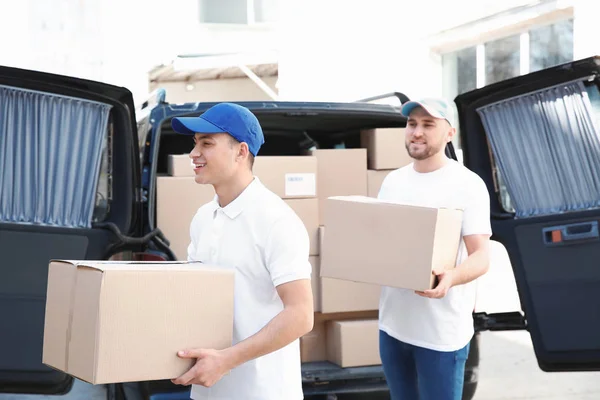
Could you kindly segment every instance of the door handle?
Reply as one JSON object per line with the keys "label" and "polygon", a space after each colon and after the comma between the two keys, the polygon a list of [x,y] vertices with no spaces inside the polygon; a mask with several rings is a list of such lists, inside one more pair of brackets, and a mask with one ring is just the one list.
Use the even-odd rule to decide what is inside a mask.
{"label": "door handle", "polygon": [[562,225],[548,227],[543,229],[543,236],[545,244],[549,246],[563,245],[572,242],[582,241],[599,240],[600,237],[598,225],[598,221],[592,221],[588,222]]}

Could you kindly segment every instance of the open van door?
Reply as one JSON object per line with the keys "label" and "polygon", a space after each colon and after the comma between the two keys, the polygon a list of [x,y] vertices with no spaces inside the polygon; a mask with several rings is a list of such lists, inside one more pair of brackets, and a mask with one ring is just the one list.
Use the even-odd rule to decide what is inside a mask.
{"label": "open van door", "polygon": [[460,122],[460,134],[465,165],[479,175],[486,182],[491,198],[492,238],[506,246],[512,264],[522,307],[540,368],[545,371],[585,371],[600,370],[600,93],[600,58],[593,57],[511,79],[460,95],[455,99]]}
{"label": "open van door", "polygon": [[71,377],[42,365],[42,350],[48,263],[50,259],[106,259],[129,244],[139,243],[139,158],[133,98],[128,90],[96,82],[0,66],[0,393],[22,393],[59,394],[70,390]]}

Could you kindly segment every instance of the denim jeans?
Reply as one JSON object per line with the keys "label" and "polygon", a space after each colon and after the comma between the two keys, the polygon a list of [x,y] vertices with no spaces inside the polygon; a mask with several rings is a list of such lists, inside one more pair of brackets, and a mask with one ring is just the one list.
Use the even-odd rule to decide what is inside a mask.
{"label": "denim jeans", "polygon": [[463,388],[465,364],[469,353],[469,344],[459,350],[451,352],[441,352],[411,345],[397,340],[380,330],[380,354],[386,379],[390,392],[392,400],[461,400]]}

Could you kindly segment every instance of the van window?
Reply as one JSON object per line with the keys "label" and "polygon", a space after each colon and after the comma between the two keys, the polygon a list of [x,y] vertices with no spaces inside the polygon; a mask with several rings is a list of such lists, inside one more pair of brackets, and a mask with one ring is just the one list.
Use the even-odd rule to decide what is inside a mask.
{"label": "van window", "polygon": [[514,212],[517,218],[521,218],[591,209],[600,207],[600,172],[600,140],[598,114],[600,94],[596,85],[583,81],[575,81],[500,101],[478,109],[488,139],[498,178],[500,198],[505,210]]}
{"label": "van window", "polygon": [[93,220],[103,219],[111,196],[112,153],[109,121],[110,105],[86,100],[7,86],[0,86],[0,194],[0,222],[80,228],[90,228]]}

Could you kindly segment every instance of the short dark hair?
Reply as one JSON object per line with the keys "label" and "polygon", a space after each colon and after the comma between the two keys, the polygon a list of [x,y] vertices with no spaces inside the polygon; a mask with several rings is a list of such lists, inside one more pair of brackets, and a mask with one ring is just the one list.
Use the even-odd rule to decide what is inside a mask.
{"label": "short dark hair", "polygon": [[[255,156],[251,153],[249,153],[248,158],[250,170],[254,169],[253,168],[254,160]],[[238,144],[240,144],[240,143],[237,139],[230,135],[229,136],[231,146]]]}

